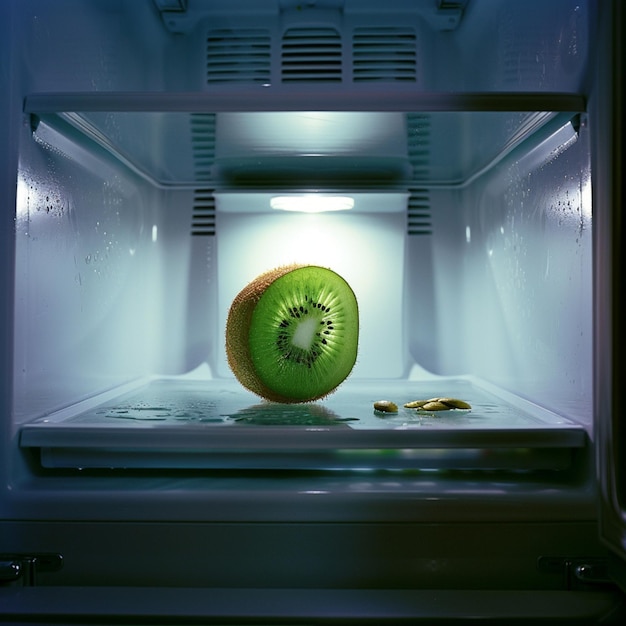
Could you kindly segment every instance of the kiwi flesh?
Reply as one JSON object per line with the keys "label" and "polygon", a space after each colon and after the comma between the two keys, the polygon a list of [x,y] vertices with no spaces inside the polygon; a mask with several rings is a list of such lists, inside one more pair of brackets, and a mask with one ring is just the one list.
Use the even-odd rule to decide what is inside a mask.
{"label": "kiwi flesh", "polygon": [[285,403],[309,402],[325,397],[344,381],[353,369],[357,357],[359,325],[358,307],[355,295],[348,283],[334,271],[324,267],[311,265],[288,265],[263,273],[245,287],[233,300],[226,323],[226,353],[230,368],[243,386],[266,400]]}

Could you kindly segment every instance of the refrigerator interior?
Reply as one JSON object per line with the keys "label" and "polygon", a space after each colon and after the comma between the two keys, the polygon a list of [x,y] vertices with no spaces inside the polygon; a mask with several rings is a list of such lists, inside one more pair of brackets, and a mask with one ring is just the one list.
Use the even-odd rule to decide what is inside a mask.
{"label": "refrigerator interior", "polygon": [[[427,113],[371,112],[155,113],[82,113],[39,114],[27,134],[17,193],[16,333],[14,414],[22,448],[41,448],[53,468],[61,447],[77,448],[80,437],[99,454],[113,444],[107,432],[132,454],[132,436],[156,446],[154,464],[172,439],[172,431],[205,449],[242,446],[263,451],[292,447],[264,426],[340,425],[321,436],[365,449],[385,447],[382,437],[395,438],[394,448],[425,447],[425,431],[474,433],[478,440],[501,432],[504,447],[524,447],[525,435],[542,430],[583,445],[591,425],[591,221],[588,145],[579,113]],[[292,261],[333,267],[352,285],[359,303],[359,357],[348,381],[327,399],[302,407],[267,405],[233,381],[223,353],[226,313],[236,293],[260,272]],[[281,178],[284,191],[266,191],[268,161],[293,159],[295,151],[320,151],[306,142],[320,143],[333,154],[313,159],[344,161],[355,204],[351,212],[281,213],[270,208],[270,199],[281,193],[297,197],[318,182],[317,164],[289,165]],[[108,126],[127,128],[121,136],[141,153],[149,143],[171,141],[162,147],[165,172],[196,158],[196,168],[214,157],[215,191],[172,175],[166,180],[145,180],[150,165],[103,134]],[[373,402],[389,398],[399,404],[433,396],[467,397],[472,412],[426,413],[403,408],[397,416],[376,414]],[[363,143],[372,151],[388,150],[397,181],[380,183],[358,169]],[[444,136],[455,126],[459,135],[496,133],[494,140],[482,139],[483,149],[452,157]],[[414,165],[408,190],[405,171],[411,167],[407,152],[430,152],[429,170],[437,172],[437,184],[421,180],[420,165]],[[215,128],[215,157],[205,147],[206,128]],[[305,428],[296,434],[305,450],[314,436]],[[91,468],[88,458],[79,455],[69,466]],[[270,155],[245,161],[245,154],[270,151]],[[232,192],[232,176],[246,180]],[[212,455],[201,454],[201,463],[211,467]],[[93,144],[100,136],[108,154]],[[67,190],[73,180],[80,180],[80,189]],[[302,189],[302,178],[317,179]],[[322,196],[334,198],[332,186]],[[200,122],[201,140],[193,132]]]}
{"label": "refrigerator interior", "polygon": [[[277,21],[273,2],[262,5],[266,12],[201,13],[165,13],[161,24],[150,2],[140,9],[121,2],[130,26],[151,18],[163,44],[159,82],[182,81],[168,65],[181,58],[207,58],[205,85],[190,70],[182,91],[146,93],[123,91],[134,67],[106,67],[101,78],[123,82],[85,93],[80,74],[64,92],[39,57],[21,126],[16,201],[13,428],[23,452],[40,452],[43,467],[115,467],[102,450],[120,444],[125,464],[134,442],[155,452],[146,463],[169,466],[163,446],[184,464],[208,466],[221,461],[221,450],[258,449],[264,467],[284,444],[267,427],[300,422],[329,426],[322,445],[307,428],[287,431],[304,449],[328,446],[373,452],[372,467],[378,464],[376,449],[428,448],[422,433],[462,433],[479,448],[498,432],[503,448],[526,449],[528,434],[583,447],[592,430],[592,241],[589,147],[583,98],[559,94],[536,98],[537,111],[513,93],[495,94],[492,100],[439,94],[465,76],[433,71],[418,52],[427,46],[442,53],[446,70],[461,60],[465,38],[478,40],[471,28],[473,7],[431,15],[432,3],[399,4],[379,28],[359,3],[340,6],[283,7]],[[329,266],[348,280],[359,302],[359,354],[353,373],[340,389],[314,407],[269,407],[235,383],[225,360],[224,330],[227,311],[236,293],[260,272],[291,262]],[[559,13],[533,36],[546,47],[541,79],[557,90],[566,77],[575,85],[584,76],[584,7],[567,2],[569,39],[550,42],[550,28],[565,28]],[[506,67],[493,68],[493,85],[481,85],[483,72],[475,74],[473,89],[542,89],[521,43],[504,33]],[[394,417],[376,415],[372,402],[386,398],[399,404],[440,394],[466,399],[474,408],[465,415],[427,415],[403,409]],[[287,212],[271,209],[271,199],[279,195],[354,199],[351,211]],[[341,32],[352,33],[352,98],[335,109],[301,105],[332,102],[332,87],[350,69],[337,44]],[[108,15],[77,10],[83,31],[76,45]],[[34,12],[29,26],[51,32],[56,14]],[[526,12],[502,5],[499,22],[505,31]],[[284,30],[280,55],[265,43],[279,26]],[[438,91],[411,111],[417,82],[418,92]],[[393,84],[397,101],[390,105],[380,82]],[[418,27],[405,34],[399,25],[408,14]],[[129,45],[121,32],[109,45]],[[184,454],[191,441],[201,454]],[[278,71],[282,82],[271,90]]]}
{"label": "refrigerator interior", "polygon": [[[184,3],[147,2],[8,3],[6,29],[12,52],[11,89],[3,113],[10,122],[7,196],[13,199],[10,276],[12,329],[3,428],[4,519],[64,523],[64,530],[49,531],[75,560],[59,575],[53,559],[37,577],[69,584],[163,584],[255,587],[265,575],[267,587],[349,586],[468,585],[455,566],[480,557],[477,537],[432,572],[425,557],[417,569],[380,554],[368,557],[384,569],[367,579],[354,575],[348,525],[360,525],[363,538],[375,530],[363,523],[420,524],[434,546],[446,543],[436,524],[460,524],[469,538],[479,521],[487,524],[503,554],[478,567],[473,585],[559,588],[562,566],[522,555],[513,537],[538,537],[544,558],[582,551],[587,558],[606,557],[594,531],[597,521],[594,446],[594,233],[592,151],[593,133],[586,102],[596,11],[589,2],[392,2],[383,16],[374,4],[353,1]],[[333,394],[315,403],[283,405],[264,402],[236,382],[225,360],[225,318],[234,296],[260,272],[291,262],[329,266],[348,280],[359,302],[359,354],[353,373]],[[176,522],[190,533],[181,553],[190,557],[193,540],[204,546],[199,522],[215,525],[210,546],[242,537],[227,524],[260,522],[249,556],[223,546],[219,565],[196,578],[166,559],[171,571],[155,574],[150,561],[132,564],[126,573],[107,572],[103,548],[96,549],[101,569],[85,574],[81,549],[95,549],[87,534],[106,522],[135,523],[102,531],[112,546],[118,533],[143,545],[167,536],[158,523]],[[314,521],[326,524],[323,554],[343,541],[340,564],[330,576],[303,546],[312,569],[294,572],[282,551],[269,573],[256,564],[265,531],[284,522],[300,523],[315,545]],[[275,196],[294,196],[320,210],[324,199],[351,197],[355,205],[348,211],[280,211],[270,207]],[[461,397],[472,409],[431,412],[403,408],[404,402],[441,396]],[[47,553],[45,539],[32,541],[28,523],[18,531],[9,524],[8,536]],[[374,411],[376,400],[392,400],[401,407],[396,415]],[[521,569],[499,581],[500,557]],[[290,547],[300,542],[295,530],[279,526]],[[394,546],[411,541],[404,526]]]}

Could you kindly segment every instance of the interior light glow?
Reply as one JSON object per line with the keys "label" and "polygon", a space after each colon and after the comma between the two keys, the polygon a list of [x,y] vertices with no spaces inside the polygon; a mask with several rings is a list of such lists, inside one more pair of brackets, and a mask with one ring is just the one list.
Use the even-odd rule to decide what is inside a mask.
{"label": "interior light glow", "polygon": [[354,199],[349,196],[331,196],[312,194],[304,195],[276,196],[271,198],[270,205],[272,209],[310,213],[316,213],[330,211],[335,211],[348,210],[354,208]]}
{"label": "interior light glow", "polygon": [[24,217],[28,218],[29,196],[29,184],[20,176],[17,181],[16,208],[16,213],[18,218]]}
{"label": "interior light glow", "polygon": [[306,154],[354,156],[366,154],[378,154],[406,158],[406,138],[405,115],[399,112],[350,111],[263,111],[259,112],[222,112],[217,117],[216,135],[222,139],[216,145],[216,158],[238,157],[253,154],[297,157]]}
{"label": "interior light glow", "polygon": [[[297,212],[302,212],[303,203],[302,198],[309,196],[315,198],[318,210],[320,197],[322,203],[330,202],[330,198],[346,197],[354,203],[350,214],[356,213],[363,214],[398,213],[405,214],[408,200],[408,192],[351,192],[347,195],[325,191],[293,192],[226,192],[216,191],[214,195],[217,213],[222,214],[246,213],[253,214],[257,213],[280,214],[279,210],[275,211],[270,207],[280,202],[279,198],[288,197],[296,206]],[[340,204],[337,200],[332,201]]]}

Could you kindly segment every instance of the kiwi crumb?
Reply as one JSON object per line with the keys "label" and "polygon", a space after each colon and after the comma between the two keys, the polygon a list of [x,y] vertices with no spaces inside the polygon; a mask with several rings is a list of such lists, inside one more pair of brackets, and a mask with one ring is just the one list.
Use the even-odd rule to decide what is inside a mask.
{"label": "kiwi crumb", "polygon": [[405,408],[429,411],[439,411],[456,409],[467,410],[471,409],[471,405],[467,402],[461,399],[446,397],[438,397],[425,400],[417,400],[405,403],[404,406]]}
{"label": "kiwi crumb", "polygon": [[398,413],[398,408],[397,404],[391,401],[384,400],[374,402],[374,411],[382,413]]}

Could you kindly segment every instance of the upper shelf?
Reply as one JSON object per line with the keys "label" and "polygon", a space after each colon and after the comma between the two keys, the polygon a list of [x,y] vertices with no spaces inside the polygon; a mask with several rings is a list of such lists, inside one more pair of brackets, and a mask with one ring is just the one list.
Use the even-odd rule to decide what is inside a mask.
{"label": "upper shelf", "polygon": [[396,91],[391,99],[379,90],[368,88],[346,92],[328,89],[281,91],[244,88],[209,93],[83,93],[33,94],[25,99],[25,112],[31,114],[36,138],[50,144],[85,140],[103,149],[156,186],[205,186],[225,191],[242,191],[263,189],[318,190],[334,189],[397,190],[418,186],[465,185],[537,132],[552,134],[575,119],[585,108],[585,98],[574,94],[531,94],[417,93],[409,89]]}
{"label": "upper shelf", "polygon": [[317,84],[298,84],[297,89],[274,86],[266,88],[261,85],[227,86],[207,92],[117,92],[105,91],[91,92],[33,93],[24,98],[24,112],[37,114],[63,111],[140,112],[163,112],[284,111],[317,110],[350,111],[357,110],[382,111],[498,111],[502,112],[535,111],[585,111],[586,97],[575,93],[524,92],[423,92],[409,85],[393,85],[393,96],[378,85],[351,85],[347,91],[343,86]]}

